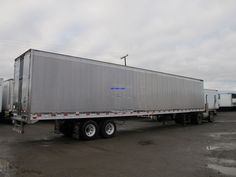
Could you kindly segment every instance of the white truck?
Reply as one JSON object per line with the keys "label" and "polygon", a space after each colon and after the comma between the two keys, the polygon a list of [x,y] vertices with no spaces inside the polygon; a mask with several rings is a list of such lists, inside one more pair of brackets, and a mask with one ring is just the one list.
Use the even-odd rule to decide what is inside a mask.
{"label": "white truck", "polygon": [[3,86],[3,80],[4,79],[0,78],[0,119],[4,118],[3,117],[2,106],[2,100]]}
{"label": "white truck", "polygon": [[229,109],[236,108],[236,92],[232,91],[221,91],[219,92],[220,94],[220,104],[219,104],[221,109]]}
{"label": "white truck", "polygon": [[214,121],[214,117],[217,113],[217,111],[219,108],[219,100],[220,96],[218,90],[208,89],[204,89],[204,94],[205,110],[204,117],[207,117],[210,122],[213,122]]}
{"label": "white truck", "polygon": [[10,118],[12,116],[13,104],[13,79],[9,79],[3,82],[3,90],[2,107],[2,111],[5,118]]}
{"label": "white truck", "polygon": [[105,138],[113,137],[116,132],[116,125],[113,119],[121,119],[130,117],[157,116],[164,118],[170,118],[177,121],[190,121],[196,124],[201,124],[203,117],[203,112],[205,111],[204,98],[203,80],[132,67],[120,65],[77,57],[30,49],[15,59],[14,80],[14,86],[13,117],[15,128],[18,132],[23,133],[25,124],[32,124],[42,120],[55,120],[55,130],[69,136],[80,137],[84,139],[94,139],[99,135]]}

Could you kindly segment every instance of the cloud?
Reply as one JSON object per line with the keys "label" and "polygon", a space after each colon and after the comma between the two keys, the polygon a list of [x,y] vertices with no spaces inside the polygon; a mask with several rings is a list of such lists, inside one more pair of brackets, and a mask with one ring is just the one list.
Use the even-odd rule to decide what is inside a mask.
{"label": "cloud", "polygon": [[204,79],[205,81],[205,87],[219,89],[236,90],[236,71],[234,68],[236,65],[235,55],[236,57],[236,22],[234,18],[236,15],[236,2],[233,0],[201,0],[197,1],[179,0],[174,1],[168,0],[142,0],[138,1],[132,0],[92,0],[71,0],[70,2],[62,0],[47,1],[47,0],[36,1],[28,0],[21,1],[9,0],[1,3],[0,12],[0,76],[5,78],[12,77],[14,60],[19,55],[29,48],[33,48],[47,50],[60,53],[91,58],[111,62],[123,64],[120,57],[128,53],[128,65],[150,69]]}

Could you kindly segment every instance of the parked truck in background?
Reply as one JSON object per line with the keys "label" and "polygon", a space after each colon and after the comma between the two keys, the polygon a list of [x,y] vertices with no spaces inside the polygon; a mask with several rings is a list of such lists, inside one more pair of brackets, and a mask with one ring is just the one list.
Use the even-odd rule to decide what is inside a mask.
{"label": "parked truck in background", "polygon": [[236,92],[226,91],[221,91],[219,92],[220,94],[220,104],[219,102],[220,109],[224,110],[236,108]]}
{"label": "parked truck in background", "polygon": [[219,100],[220,96],[218,90],[208,89],[204,89],[204,94],[205,110],[204,117],[208,119],[209,122],[213,122],[214,121],[214,117],[217,113],[217,111],[219,108]]}
{"label": "parked truck in background", "polygon": [[5,118],[10,118],[12,116],[13,104],[13,81],[14,83],[13,79],[9,79],[3,82],[3,90],[2,107],[2,111]]}
{"label": "parked truck in background", "polygon": [[3,117],[2,106],[2,99],[3,85],[3,80],[4,79],[0,78],[0,119],[4,118]]}
{"label": "parked truck in background", "polygon": [[204,100],[203,80],[132,67],[103,62],[77,57],[30,49],[20,56],[15,59],[14,80],[13,118],[16,131],[23,133],[25,124],[32,124],[42,120],[55,120],[55,124],[56,130],[68,136],[81,137],[84,139],[94,139],[99,135],[105,138],[112,137],[116,132],[116,125],[113,119],[121,119],[130,117],[153,116],[158,116],[164,118],[170,117],[178,122],[188,120],[196,124],[201,124],[205,109]]}

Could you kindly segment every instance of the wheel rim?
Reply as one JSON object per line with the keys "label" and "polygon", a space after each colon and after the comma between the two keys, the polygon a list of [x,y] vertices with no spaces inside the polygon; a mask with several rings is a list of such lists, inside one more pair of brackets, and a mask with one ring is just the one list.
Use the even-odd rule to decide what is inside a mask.
{"label": "wheel rim", "polygon": [[115,127],[113,123],[108,123],[105,128],[105,131],[107,135],[112,135],[115,131]]}
{"label": "wheel rim", "polygon": [[96,132],[96,128],[95,125],[91,124],[88,124],[85,128],[85,132],[86,136],[91,137],[93,137],[94,136]]}

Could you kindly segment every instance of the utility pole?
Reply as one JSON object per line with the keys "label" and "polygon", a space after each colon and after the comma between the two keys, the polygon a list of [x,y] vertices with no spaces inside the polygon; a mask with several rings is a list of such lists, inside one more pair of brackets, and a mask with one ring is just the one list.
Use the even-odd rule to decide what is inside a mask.
{"label": "utility pole", "polygon": [[128,56],[128,54],[122,57],[121,58],[122,61],[124,58],[124,63],[126,67],[126,59]]}

